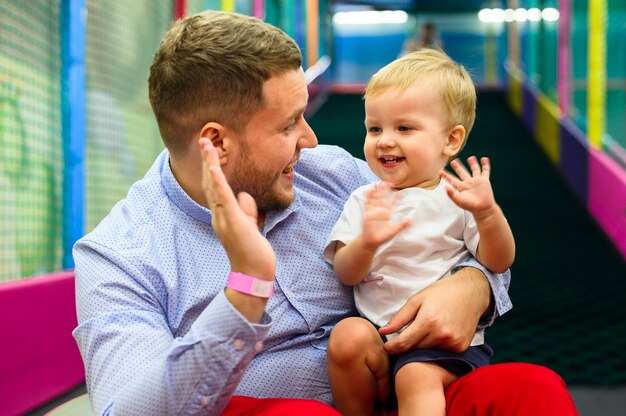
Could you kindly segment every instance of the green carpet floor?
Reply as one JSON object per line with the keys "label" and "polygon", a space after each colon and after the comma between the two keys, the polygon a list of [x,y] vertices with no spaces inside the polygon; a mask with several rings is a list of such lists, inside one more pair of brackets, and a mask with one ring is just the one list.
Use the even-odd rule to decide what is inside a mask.
{"label": "green carpet floor", "polygon": [[[626,383],[626,263],[587,213],[583,205],[569,189],[556,170],[532,139],[530,132],[509,109],[501,93],[495,92],[480,92],[479,97],[477,120],[463,155],[490,156],[492,164],[492,182],[496,196],[510,223],[516,239],[517,253],[510,292],[514,305],[513,310],[501,317],[485,336],[495,351],[494,362],[522,361],[546,365],[558,372],[568,384],[612,385]],[[326,103],[309,120],[321,143],[341,145],[356,156],[363,157],[364,120],[363,103],[359,95],[331,95]]]}

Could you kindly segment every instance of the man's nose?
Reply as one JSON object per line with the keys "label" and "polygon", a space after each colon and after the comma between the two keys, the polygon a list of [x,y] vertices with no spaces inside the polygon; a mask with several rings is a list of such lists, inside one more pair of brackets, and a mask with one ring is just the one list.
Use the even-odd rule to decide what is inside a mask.
{"label": "man's nose", "polygon": [[314,132],[308,123],[304,120],[303,130],[298,140],[298,148],[313,148],[317,146],[318,142],[317,138]]}

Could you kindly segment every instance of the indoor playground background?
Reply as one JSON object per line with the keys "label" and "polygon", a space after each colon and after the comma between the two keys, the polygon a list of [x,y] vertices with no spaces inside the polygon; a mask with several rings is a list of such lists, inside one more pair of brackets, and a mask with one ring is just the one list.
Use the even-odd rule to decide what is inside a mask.
{"label": "indoor playground background", "polygon": [[[558,371],[569,385],[626,386],[626,335],[624,294],[626,290],[626,0],[514,0],[489,2],[480,19],[475,7],[444,6],[448,2],[425,1],[426,8],[383,14],[351,1],[311,0],[159,0],[108,1],[100,0],[4,0],[0,2],[0,287],[38,278],[74,267],[70,249],[76,240],[94,228],[135,181],[141,178],[163,147],[147,96],[147,76],[152,59],[162,37],[174,19],[208,9],[225,10],[257,16],[285,30],[302,48],[311,98],[308,118],[320,142],[342,146],[361,158],[364,133],[361,93],[369,75],[399,55],[405,38],[414,36],[424,22],[434,22],[448,54],[468,68],[479,89],[477,124],[462,155],[487,155],[492,158],[494,191],[513,229],[518,245],[511,292],[515,308],[486,333],[496,352],[495,361],[526,361],[546,365]],[[557,9],[558,15],[532,13]],[[368,2],[380,7],[393,2],[379,1]],[[27,302],[18,308],[36,308]]]}

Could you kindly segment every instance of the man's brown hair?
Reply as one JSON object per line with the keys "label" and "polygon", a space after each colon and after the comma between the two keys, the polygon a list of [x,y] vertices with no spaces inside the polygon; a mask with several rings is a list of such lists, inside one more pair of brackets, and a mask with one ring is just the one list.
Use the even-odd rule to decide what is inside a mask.
{"label": "man's brown hair", "polygon": [[241,133],[252,116],[263,104],[263,85],[270,77],[297,69],[302,65],[302,56],[297,44],[281,30],[256,18],[239,14],[214,11],[206,11],[175,22],[166,34],[157,51],[150,69],[149,84],[149,98],[164,142],[170,152],[182,154],[186,152],[193,137],[207,122],[218,122]]}

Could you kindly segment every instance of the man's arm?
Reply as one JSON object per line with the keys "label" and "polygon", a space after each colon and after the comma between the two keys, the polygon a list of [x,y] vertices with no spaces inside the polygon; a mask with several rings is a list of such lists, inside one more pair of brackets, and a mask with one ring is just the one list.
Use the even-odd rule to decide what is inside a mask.
{"label": "man's arm", "polygon": [[507,292],[510,275],[508,271],[497,276],[487,271],[473,259],[460,262],[457,267],[462,267],[452,275],[438,281],[411,297],[390,321],[388,325],[381,328],[381,335],[396,332],[408,324],[407,328],[397,337],[385,344],[385,349],[390,353],[397,353],[413,348],[440,348],[458,352],[464,351],[470,344],[477,327],[491,324],[496,317],[510,309],[510,302]]}
{"label": "man's arm", "polygon": [[168,306],[163,297],[159,297],[135,268],[118,255],[87,241],[77,243],[74,252],[76,267],[76,290],[79,325],[74,333],[85,364],[88,390],[96,414],[144,415],[149,414],[204,414],[219,415],[236,388],[249,362],[255,355],[254,345],[263,339],[270,328],[267,316],[260,326],[251,324],[226,299],[221,291],[200,314],[184,337],[174,338],[163,309]]}
{"label": "man's arm", "polygon": [[476,269],[481,272],[486,279],[490,287],[491,299],[490,307],[487,311],[481,318],[479,322],[478,328],[484,328],[492,325],[496,318],[508,312],[512,307],[512,303],[508,293],[511,279],[511,274],[510,269],[503,273],[492,273],[484,266],[477,261],[474,257],[469,256],[462,260],[451,270],[453,274],[463,268],[471,268]]}
{"label": "man's arm", "polygon": [[[240,193],[236,198],[229,186],[222,170],[218,153],[209,138],[200,138],[199,143],[203,162],[202,183],[206,198],[212,213],[212,226],[228,256],[232,271],[246,274],[262,280],[273,281],[276,268],[276,260],[274,251],[269,242],[260,234],[258,226],[259,215],[254,199],[248,193]],[[236,309],[252,322],[258,322],[263,314],[267,303],[267,299],[240,293],[227,287],[226,296]]]}
{"label": "man's arm", "polygon": [[[228,288],[218,293],[200,314],[183,337],[175,338],[169,325],[166,308],[176,308],[159,290],[165,290],[157,281],[151,288],[149,279],[121,254],[84,239],[74,249],[79,327],[74,331],[86,368],[88,388],[94,409],[100,414],[144,415],[149,414],[220,414],[238,385],[246,368],[256,353],[255,345],[264,338],[269,328],[269,317],[264,313],[267,299],[249,295]],[[202,144],[203,168],[203,186],[212,210],[212,225],[227,253],[231,270],[267,280],[273,280],[275,269],[275,256],[271,247],[258,231],[256,205],[249,195],[234,196],[221,170],[215,149],[205,140]]]}

